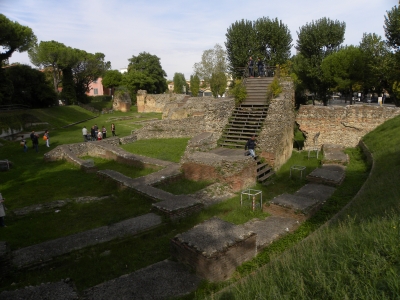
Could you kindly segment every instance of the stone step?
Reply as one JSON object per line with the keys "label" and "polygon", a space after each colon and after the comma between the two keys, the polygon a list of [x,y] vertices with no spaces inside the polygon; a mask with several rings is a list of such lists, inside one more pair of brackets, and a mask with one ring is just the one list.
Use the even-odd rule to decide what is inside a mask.
{"label": "stone step", "polygon": [[231,143],[222,142],[218,144],[220,147],[235,148],[243,148],[243,145],[239,144]]}
{"label": "stone step", "polygon": [[272,171],[271,171],[267,173],[266,173],[261,176],[257,177],[257,181],[259,182],[263,182],[276,173]]}
{"label": "stone step", "polygon": [[326,184],[332,186],[336,186],[340,185],[343,181],[345,177],[345,167],[341,165],[324,165],[320,168],[314,169],[306,178],[310,181],[316,183]]}

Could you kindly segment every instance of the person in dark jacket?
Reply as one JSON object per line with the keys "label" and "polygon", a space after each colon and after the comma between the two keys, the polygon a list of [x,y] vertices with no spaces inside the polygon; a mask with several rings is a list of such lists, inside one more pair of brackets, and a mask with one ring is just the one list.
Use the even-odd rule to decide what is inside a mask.
{"label": "person in dark jacket", "polygon": [[258,78],[262,77],[264,75],[263,72],[263,63],[259,57],[257,62],[258,72]]}
{"label": "person in dark jacket", "polygon": [[245,146],[245,150],[249,150],[249,155],[253,157],[254,159],[255,157],[255,149],[254,151],[256,144],[255,135],[253,135],[247,142]]}
{"label": "person in dark jacket", "polygon": [[32,139],[33,146],[36,152],[38,152],[38,143],[39,145],[38,139],[38,135],[36,134],[33,135],[33,141]]}
{"label": "person in dark jacket", "polygon": [[251,56],[250,57],[248,63],[249,73],[249,77],[254,77],[254,62]]}

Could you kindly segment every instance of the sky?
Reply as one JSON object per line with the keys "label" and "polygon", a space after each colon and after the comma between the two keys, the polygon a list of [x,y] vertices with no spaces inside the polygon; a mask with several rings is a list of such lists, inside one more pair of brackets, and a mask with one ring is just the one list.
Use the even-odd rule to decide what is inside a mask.
{"label": "sky", "polygon": [[[345,45],[358,45],[364,33],[376,33],[384,38],[384,17],[391,8],[398,4],[397,0],[262,0],[207,0],[195,1],[173,0],[166,1],[156,0],[0,0],[0,12],[9,19],[31,28],[39,41],[55,40],[68,46],[92,53],[100,52],[105,54],[105,60],[111,62],[112,69],[117,70],[128,67],[128,59],[142,52],[147,52],[160,58],[162,68],[166,71],[168,79],[172,79],[175,72],[183,73],[187,81],[193,73],[193,65],[200,61],[203,51],[214,47],[217,43],[224,46],[227,30],[234,22],[242,19],[254,21],[262,17],[277,18],[287,25],[292,35],[292,54],[294,54],[298,31],[301,26],[324,17],[346,23]],[[17,62],[31,65],[27,53],[14,53],[9,63]]]}

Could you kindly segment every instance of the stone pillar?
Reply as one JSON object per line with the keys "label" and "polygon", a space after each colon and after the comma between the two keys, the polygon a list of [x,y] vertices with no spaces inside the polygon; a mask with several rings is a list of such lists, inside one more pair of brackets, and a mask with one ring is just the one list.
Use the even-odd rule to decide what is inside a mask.
{"label": "stone pillar", "polygon": [[143,113],[145,109],[145,102],[147,95],[147,91],[145,90],[138,90],[137,95],[137,105],[138,111],[139,113]]}

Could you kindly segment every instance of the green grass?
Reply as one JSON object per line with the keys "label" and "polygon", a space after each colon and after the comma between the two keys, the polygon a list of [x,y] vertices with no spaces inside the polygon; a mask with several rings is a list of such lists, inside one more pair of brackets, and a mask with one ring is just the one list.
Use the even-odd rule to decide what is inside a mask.
{"label": "green grass", "polygon": [[211,184],[212,184],[212,182],[206,181],[195,181],[189,180],[185,178],[180,178],[176,180],[168,180],[158,184],[154,185],[156,187],[163,190],[176,195],[188,194],[192,194],[198,191],[203,189]]}
{"label": "green grass", "polygon": [[174,162],[179,162],[186,148],[189,138],[175,138],[173,139],[158,139],[140,140],[135,142],[131,144],[121,145],[122,148],[127,151],[132,153],[146,156],[163,160]]}

